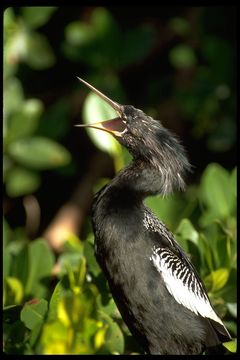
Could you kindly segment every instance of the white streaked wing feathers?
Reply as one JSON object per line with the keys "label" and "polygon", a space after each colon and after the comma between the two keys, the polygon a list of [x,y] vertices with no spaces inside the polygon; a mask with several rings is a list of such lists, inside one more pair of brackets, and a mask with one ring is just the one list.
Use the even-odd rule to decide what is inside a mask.
{"label": "white streaked wing feathers", "polygon": [[[173,254],[170,250],[162,248],[158,248],[153,251],[153,254],[150,258],[157,269],[162,276],[167,288],[169,292],[175,299],[179,304],[181,304],[193,312],[198,315],[199,314],[203,317],[211,319],[223,325],[223,324],[219,317],[217,316],[204,292],[201,289],[197,279],[195,275],[191,269],[185,268],[185,266],[177,256]],[[174,259],[178,261],[178,267],[173,268]],[[193,285],[195,292],[189,285],[189,281]],[[179,271],[180,268],[186,271],[185,275],[182,270]]]}

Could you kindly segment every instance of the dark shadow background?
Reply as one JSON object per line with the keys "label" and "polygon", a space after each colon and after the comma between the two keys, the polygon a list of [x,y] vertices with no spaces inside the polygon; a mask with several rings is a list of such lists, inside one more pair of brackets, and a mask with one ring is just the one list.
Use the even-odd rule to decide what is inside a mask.
{"label": "dark shadow background", "polygon": [[[90,81],[115,100],[124,103],[128,103],[140,108],[154,117],[160,119],[166,127],[174,131],[181,139],[187,150],[194,172],[189,176],[188,183],[196,182],[206,165],[215,161],[231,171],[236,162],[236,142],[235,102],[236,84],[235,80],[236,58],[236,30],[235,7],[227,6],[192,7],[186,6],[163,7],[159,6],[140,7],[111,6],[104,8],[111,18],[104,36],[90,41],[84,32],[82,42],[77,40],[72,44],[66,40],[67,28],[71,22],[86,24],[91,27],[91,17],[96,7],[66,7],[57,8],[47,22],[35,30],[45,36],[55,55],[54,65],[39,70],[33,69],[25,60],[19,61],[16,75],[21,81],[26,98],[38,98],[43,102],[46,112],[61,99],[65,100],[69,107],[68,115],[59,140],[71,153],[74,165],[65,169],[41,172],[42,184],[35,194],[42,209],[41,221],[38,234],[42,233],[53,217],[59,207],[69,199],[75,186],[89,169],[89,162],[92,156],[100,150],[95,147],[85,132],[76,131],[74,124],[81,122],[81,109],[85,96],[88,92],[76,79],[77,75]],[[24,224],[25,215],[22,206],[21,197],[12,198],[5,194],[6,210],[6,218],[13,227]],[[51,138],[53,132],[47,128],[42,118],[37,133],[44,133]],[[110,159],[104,173],[109,176],[114,176],[114,170]],[[89,63],[88,58],[96,56],[96,51],[101,52],[99,63]],[[21,8],[14,7],[15,16],[22,16]],[[112,60],[122,57],[125,48],[125,63]],[[129,59],[126,54],[132,50],[136,55]],[[143,28],[151,30],[150,34],[139,30]],[[52,127],[59,126],[56,120]],[[118,37],[114,38],[116,32]]]}

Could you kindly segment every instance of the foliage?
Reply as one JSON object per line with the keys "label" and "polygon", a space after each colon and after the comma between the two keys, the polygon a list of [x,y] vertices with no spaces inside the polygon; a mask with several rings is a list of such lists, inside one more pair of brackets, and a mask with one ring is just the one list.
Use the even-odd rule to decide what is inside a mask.
{"label": "foliage", "polygon": [[18,65],[21,61],[25,61],[32,67],[38,69],[43,69],[53,65],[55,60],[52,51],[47,42],[46,38],[39,34],[34,29],[47,21],[54,8],[48,8],[44,7],[39,9],[29,8],[22,8],[22,17],[16,18],[11,8],[9,8],[5,11],[4,22],[4,43],[5,47],[4,56],[4,124],[3,131],[4,161],[4,179],[6,183],[6,191],[9,196],[15,197],[31,193],[37,190],[41,183],[39,171],[54,168],[68,164],[70,161],[70,154],[62,145],[51,139],[44,137],[37,136],[36,134],[41,116],[45,108],[41,100],[32,98],[26,100],[21,82],[16,76]]}
{"label": "foliage", "polygon": [[[57,263],[60,268],[58,274],[59,279],[56,284],[53,293],[49,294],[49,282],[52,276],[53,266],[55,262],[53,253],[46,245],[43,239],[37,239],[30,243],[22,240],[20,245],[19,239],[15,240],[14,235],[5,223],[4,301],[5,309],[5,352],[17,352],[19,347],[24,353],[63,354],[81,354],[122,353],[126,351],[124,338],[129,335],[122,322],[121,318],[108,290],[102,274],[94,257],[93,236],[91,232],[85,241],[81,241],[73,235],[67,240],[63,254],[58,258]],[[204,207],[202,214],[195,226],[189,218],[182,218],[175,232],[177,239],[191,258],[203,279],[214,307],[232,334],[236,337],[236,225],[235,192],[236,171],[229,173],[217,164],[210,164],[203,174],[200,185],[195,189],[197,198],[196,208]],[[212,182],[218,201],[214,202],[205,195],[209,188],[208,182]],[[225,206],[224,197],[228,188],[228,194],[233,194],[226,213],[219,210]],[[14,338],[14,331],[15,327],[20,327],[25,334],[23,338],[19,340]],[[153,208],[160,204],[159,211],[164,207],[165,200],[156,199]],[[187,202],[188,192],[183,201]],[[224,176],[228,177],[226,185]],[[22,304],[25,300],[33,299]]]}
{"label": "foliage", "polygon": [[[159,105],[159,99],[167,106],[166,96],[170,98],[168,112],[177,106],[190,128],[191,137],[197,142],[204,138],[203,150],[215,155],[205,159],[203,171],[184,194],[178,193],[163,199],[159,197],[149,198],[145,202],[168,225],[195,265],[205,284],[212,304],[234,338],[236,333],[236,167],[209,161],[218,153],[224,154],[233,150],[235,142],[235,94],[231,69],[233,61],[233,47],[222,36],[208,34],[206,20],[202,15],[202,29],[195,29],[189,16],[173,15],[165,21],[165,34],[152,21],[147,20],[124,26],[109,9],[102,7],[85,8],[73,17],[63,16],[64,9],[53,7],[21,7],[6,9],[4,15],[4,79],[3,168],[6,209],[6,215],[3,222],[3,258],[4,352],[11,354],[142,354],[142,350],[129,333],[112,298],[104,277],[94,257],[94,240],[88,217],[85,222],[80,236],[71,233],[66,236],[63,248],[57,252],[48,243],[41,231],[32,237],[27,226],[19,225],[19,220],[8,215],[8,210],[25,203],[26,195],[31,194],[39,204],[43,213],[47,213],[40,190],[42,190],[49,206],[55,201],[48,187],[48,181],[54,173],[57,183],[63,184],[65,177],[71,178],[85,171],[81,161],[90,154],[72,150],[70,144],[74,142],[70,128],[79,121],[79,109],[75,102],[82,104],[82,121],[87,123],[108,119],[115,115],[103,101],[90,92],[83,102],[82,97],[86,93],[74,78],[74,85],[67,84],[64,95],[53,87],[49,90],[46,84],[38,91],[36,79],[46,81],[50,73],[57,70],[59,58],[63,60],[54,82],[75,66],[81,73],[71,73],[68,77],[82,76],[116,101],[130,103],[134,92],[145,112],[154,115],[154,107],[164,118],[164,113]],[[168,44],[167,54],[161,53],[168,66],[159,76],[148,71],[146,88],[137,86],[135,91],[127,92],[126,79],[136,66],[144,79],[143,63],[150,65],[159,45],[158,38],[175,39]],[[116,172],[129,162],[131,157],[114,139],[104,133],[97,133],[89,130],[87,134],[97,150],[109,153]],[[59,41],[54,42],[46,35],[59,14],[64,21],[59,32]],[[76,140],[78,150],[84,140],[78,128],[73,128],[80,140]],[[94,187],[95,191],[111,180],[100,178]],[[231,352],[235,352],[235,340],[224,345]],[[55,192],[65,202],[65,190]],[[80,162],[77,168],[75,161],[79,156]],[[173,75],[169,76],[169,66]],[[121,79],[125,77],[126,85]]]}

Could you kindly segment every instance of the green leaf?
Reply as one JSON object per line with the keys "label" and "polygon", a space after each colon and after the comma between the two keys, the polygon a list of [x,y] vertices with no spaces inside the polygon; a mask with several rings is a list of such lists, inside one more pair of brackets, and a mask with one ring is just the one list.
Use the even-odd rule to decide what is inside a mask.
{"label": "green leaf", "polygon": [[223,343],[223,346],[229,350],[230,352],[235,353],[236,353],[237,349],[237,341],[235,338],[234,340],[227,342]]}
{"label": "green leaf", "polygon": [[18,138],[30,135],[34,133],[38,125],[39,119],[43,111],[43,105],[41,101],[37,99],[30,99],[25,101],[19,109],[9,118],[8,123],[8,142],[11,142]]}
{"label": "green leaf", "polygon": [[30,6],[26,7],[21,7],[21,12],[23,19],[26,24],[32,28],[36,28],[42,26],[47,23],[54,12],[56,11],[57,7],[51,6],[46,6],[48,7],[43,6],[37,7],[39,6]]}
{"label": "green leaf", "polygon": [[48,302],[44,299],[40,299],[42,300],[34,300],[30,301],[24,305],[23,309],[22,309],[20,317],[22,322],[24,323],[27,328],[31,330],[33,329],[38,325],[42,323],[47,312],[48,308]]}
{"label": "green leaf", "polygon": [[[11,242],[11,248],[10,246],[8,247],[11,253],[11,275],[17,278],[22,284],[24,288],[25,290],[25,288],[29,274],[29,260],[28,249],[29,249],[26,243],[22,242],[22,246],[21,244],[20,246],[21,240],[14,237],[14,241]],[[18,270],[21,269],[21,271]]]}
{"label": "green leaf", "polygon": [[32,68],[36,70],[40,70],[45,69],[51,67],[55,64],[56,60],[55,56],[45,36],[38,33],[32,33],[28,36],[27,41],[27,54],[24,58],[26,63]]}
{"label": "green leaf", "polygon": [[84,254],[87,260],[87,263],[88,271],[94,275],[96,277],[98,276],[101,271],[101,270],[96,260],[94,253],[94,246],[89,242],[85,242],[84,247]]}
{"label": "green leaf", "polygon": [[230,176],[230,183],[231,191],[232,191],[234,196],[236,197],[237,195],[237,168],[235,167],[232,171],[231,175]]}
{"label": "green leaf", "polygon": [[169,27],[177,34],[183,36],[187,34],[189,34],[190,30],[190,23],[185,19],[181,17],[174,17],[176,18],[172,18],[169,22]]}
{"label": "green leaf", "polygon": [[13,166],[8,172],[6,178],[6,190],[7,194],[11,197],[16,197],[28,194],[30,194],[37,190],[40,185],[41,181],[41,179],[38,173],[28,170],[18,166]]}
{"label": "green leaf", "polygon": [[[4,105],[4,115],[5,121],[8,120],[9,115],[16,113],[14,112],[19,112],[23,105],[24,98],[23,89],[21,83],[18,78],[14,77],[10,77],[12,78],[7,79],[4,84],[4,97],[3,101]],[[8,121],[6,122],[7,128],[7,132],[8,130]]]}
{"label": "green leaf", "polygon": [[206,234],[200,233],[199,234],[199,247],[201,258],[202,263],[205,265],[204,268],[209,270],[212,271],[213,269],[213,256],[211,248],[208,240],[205,235]]}
{"label": "green leaf", "polygon": [[175,47],[170,51],[169,56],[170,63],[176,68],[186,68],[193,67],[197,62],[196,56],[194,50],[189,46],[184,44],[180,44]]}
{"label": "green leaf", "polygon": [[103,296],[105,295],[99,294],[96,299],[97,305],[101,314],[103,311],[105,315],[106,313],[109,317],[114,318],[121,318],[121,316],[112,297],[111,298],[109,294],[109,299],[107,303],[105,304],[103,304]]}
{"label": "green leaf", "polygon": [[15,15],[13,9],[14,8],[9,7],[5,9],[4,14],[4,28],[6,27],[13,26],[15,22]]}
{"label": "green leaf", "polygon": [[231,315],[235,318],[237,318],[237,303],[228,303],[226,304],[229,311]]}
{"label": "green leaf", "polygon": [[10,277],[5,278],[5,288],[6,294],[3,296],[5,296],[6,304],[10,305],[11,304],[20,304],[23,298],[23,288],[22,284],[17,278],[8,276]]}
{"label": "green leaf", "polygon": [[216,292],[222,289],[226,284],[229,278],[229,269],[225,268],[220,268],[220,269],[212,271],[205,279],[206,285],[209,288],[211,288],[211,292]]}
{"label": "green leaf", "polygon": [[85,45],[92,42],[96,34],[93,27],[88,24],[79,21],[75,21],[68,24],[65,29],[65,36],[68,43],[75,46],[81,45]]}
{"label": "green leaf", "polygon": [[63,323],[59,321],[54,321],[56,322],[52,322],[45,324],[44,325],[43,330],[41,338],[41,343],[43,348],[42,353],[47,355],[52,354],[56,355],[57,354],[69,354],[67,340],[67,336],[69,332],[69,330]]}
{"label": "green leaf", "polygon": [[149,206],[158,217],[173,231],[176,227],[181,219],[183,212],[185,208],[185,204],[182,199],[181,195],[177,194],[175,194],[175,195],[164,198],[158,197],[160,196],[149,197],[144,201],[147,206]]}
{"label": "green leaf", "polygon": [[177,235],[184,239],[192,241],[197,247],[198,245],[198,240],[199,236],[198,233],[193,226],[189,219],[182,219],[176,231],[175,232]]}
{"label": "green leaf", "polygon": [[227,328],[229,332],[230,332],[236,336],[237,334],[237,326],[236,321],[226,321],[225,319],[224,324]]}
{"label": "green leaf", "polygon": [[49,248],[45,240],[43,239],[37,239],[29,244],[29,276],[27,282],[25,291],[27,295],[32,295],[39,298],[45,296],[47,289],[47,279],[49,280],[52,270],[54,263],[54,256],[52,252]]}
{"label": "green leaf", "polygon": [[105,338],[105,342],[104,346],[108,349],[111,354],[123,354],[124,350],[124,337],[117,323],[113,322],[111,322],[106,332]]}
{"label": "green leaf", "polygon": [[77,270],[79,266],[79,262],[82,257],[82,254],[80,253],[64,253],[60,255],[58,259],[58,263],[60,267],[60,273],[61,275],[66,273],[67,271],[67,266],[70,266],[73,271],[75,271]]}
{"label": "green leaf", "polygon": [[[94,93],[90,93],[87,97],[84,103],[83,110],[83,118],[85,123],[88,124],[95,122],[107,120],[116,117],[116,113],[110,106],[110,105],[105,102]],[[117,155],[121,153],[121,146],[113,137],[113,136],[103,131],[87,128],[86,130],[94,143],[98,148],[113,155],[113,154]]]}
{"label": "green leaf", "polygon": [[212,214],[216,217],[224,218],[229,216],[232,210],[235,205],[235,199],[232,194],[229,190],[230,184],[230,177],[228,172],[224,168],[217,164],[213,163],[208,165],[203,174],[201,180],[200,190],[200,194],[201,198],[207,206],[212,212]]}
{"label": "green leaf", "polygon": [[15,161],[19,162],[19,163],[31,168],[41,170],[50,169],[65,165],[70,162],[70,154],[63,146],[56,142],[47,138],[38,136],[31,137],[17,140],[14,143],[10,144],[8,151]]}
{"label": "green leaf", "polygon": [[58,305],[67,289],[64,287],[63,283],[63,279],[57,283],[57,284],[52,294],[49,304],[48,321],[53,321],[57,319],[57,313]]}

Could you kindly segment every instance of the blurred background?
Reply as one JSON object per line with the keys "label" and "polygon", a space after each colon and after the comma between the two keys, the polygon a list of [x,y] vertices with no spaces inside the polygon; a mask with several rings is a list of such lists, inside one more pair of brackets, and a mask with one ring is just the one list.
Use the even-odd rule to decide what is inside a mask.
{"label": "blurred background", "polygon": [[[4,13],[4,60],[3,179],[4,185],[3,206],[4,218],[3,222],[4,330],[4,352],[20,354],[141,354],[142,350],[129,333],[113,301],[105,280],[95,260],[90,213],[93,195],[132,159],[111,136],[101,132],[81,129],[73,125],[110,119],[115,116],[110,108],[75,78],[80,76],[118,103],[133,105],[161,122],[178,136],[186,148],[193,170],[187,177],[187,192],[174,194],[165,199],[157,197],[147,199],[146,203],[166,224],[189,255],[204,281],[212,304],[234,338],[236,334],[236,84],[236,33],[235,8],[230,6],[204,7],[124,7],[74,7],[21,7],[7,8]],[[236,352],[235,340],[225,345],[226,352]]]}

